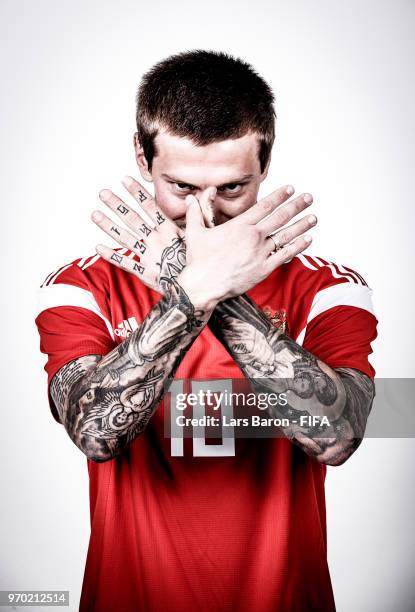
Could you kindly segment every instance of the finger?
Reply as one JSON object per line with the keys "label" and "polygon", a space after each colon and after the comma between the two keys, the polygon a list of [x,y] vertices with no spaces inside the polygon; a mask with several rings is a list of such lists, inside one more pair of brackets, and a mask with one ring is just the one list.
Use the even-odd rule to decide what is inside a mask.
{"label": "finger", "polygon": [[100,244],[96,246],[96,252],[105,260],[119,268],[131,273],[142,281],[146,285],[158,292],[158,285],[156,275],[140,261],[136,261],[131,257],[116,251],[106,245]]}
{"label": "finger", "polygon": [[110,218],[100,211],[98,209],[91,214],[91,220],[107,234],[114,239],[121,245],[129,249],[138,255],[141,259],[148,248],[143,239],[140,239],[130,233],[129,231],[113,222]]}
{"label": "finger", "polygon": [[267,275],[268,275],[276,268],[284,263],[286,263],[311,245],[312,239],[311,235],[306,235],[297,238],[291,243],[286,245],[281,249],[278,250],[275,254],[271,254],[265,261],[265,267]]}
{"label": "finger", "polygon": [[211,187],[202,193],[199,203],[202,213],[206,227],[214,227],[216,224],[214,206],[214,201],[216,197],[217,189],[216,187]]}
{"label": "finger", "polygon": [[139,214],[121,200],[118,196],[108,189],[100,190],[99,196],[102,201],[131,229],[139,236],[147,238],[155,231],[155,228],[150,226]]}
{"label": "finger", "polygon": [[134,198],[140,206],[142,206],[146,211],[149,202],[154,202],[154,198],[141,184],[132,177],[127,175],[121,181],[124,186]]}
{"label": "finger", "polygon": [[281,206],[268,217],[257,224],[257,227],[264,232],[264,235],[268,235],[281,228],[295,216],[300,212],[312,204],[313,200],[311,194],[306,193]]}
{"label": "finger", "polygon": [[276,207],[277,207],[284,203],[295,191],[293,185],[287,185],[276,190],[269,195],[262,199],[241,215],[238,218],[252,224],[257,224],[262,219],[274,211]]}
{"label": "finger", "polygon": [[281,247],[291,242],[296,238],[317,224],[317,219],[315,215],[309,215],[286,227],[279,231],[272,234],[271,242],[269,244],[271,251],[275,251],[275,244],[280,245]]}
{"label": "finger", "polygon": [[200,206],[198,201],[196,197],[192,195],[187,195],[185,201],[187,206],[186,213],[186,230],[191,231],[196,229],[205,227],[204,220]]}
{"label": "finger", "polygon": [[174,229],[180,237],[184,237],[184,233],[174,222],[156,202],[153,196],[136,180],[132,177],[127,175],[122,179],[122,183],[124,186],[137,202],[150,217],[153,223],[153,227],[167,226],[170,229]]}

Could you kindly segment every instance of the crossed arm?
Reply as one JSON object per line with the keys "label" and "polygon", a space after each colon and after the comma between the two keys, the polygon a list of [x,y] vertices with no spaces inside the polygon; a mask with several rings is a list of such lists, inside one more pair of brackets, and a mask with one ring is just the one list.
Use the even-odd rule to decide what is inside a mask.
{"label": "crossed arm", "polygon": [[[140,255],[140,264],[109,249],[101,250],[101,255],[113,264],[139,276],[144,283],[159,291],[163,295],[137,330],[106,356],[86,356],[75,360],[63,367],[51,381],[51,394],[70,438],[93,461],[105,461],[117,455],[137,436],[143,432],[183,357],[207,322],[245,375],[259,392],[289,391],[289,404],[284,411],[290,416],[296,414],[327,416],[331,424],[323,430],[311,427],[289,426],[283,433],[307,453],[322,463],[339,466],[356,450],[362,439],[374,396],[374,384],[368,376],[351,368],[331,368],[278,330],[245,294],[246,289],[256,284],[278,265],[277,254],[269,258],[269,228],[260,227],[261,221],[275,203],[279,206],[287,197],[279,190],[253,207],[250,211],[227,223],[229,236],[245,236],[245,244],[251,240],[251,251],[240,255],[246,260],[227,258],[212,246],[217,235],[217,245],[224,244],[221,227],[206,231],[197,208],[187,214],[187,235],[194,246],[190,254],[190,265],[186,264],[185,242],[178,229],[150,199],[148,207],[164,233],[143,225],[143,220],[112,193],[107,204],[120,215],[127,215],[127,225],[137,232],[137,227],[145,234],[147,242],[141,241],[102,215],[98,224],[123,245]],[[220,270],[219,263],[211,265],[212,283],[194,272],[197,256],[205,266],[204,253],[216,253],[220,263],[227,261],[232,267]],[[273,223],[278,226],[290,219],[304,206],[297,197]],[[281,262],[306,249],[306,243],[298,239],[281,249]],[[279,239],[286,233],[284,243],[304,232],[304,219],[279,232]],[[220,271],[223,277],[221,298],[205,290],[215,286]],[[131,186],[131,193],[142,201],[143,189],[137,182]],[[280,409],[273,408],[275,416],[286,416]],[[167,242],[160,256],[153,253]],[[232,283],[239,283],[236,297]],[[155,239],[152,244],[148,236],[153,233]]]}
{"label": "crossed arm", "polygon": [[207,321],[211,312],[194,306],[185,290],[174,278],[165,284],[165,294],[153,308],[143,322],[127,339],[105,356],[91,355],[75,359],[60,369],[51,381],[50,390],[61,420],[71,439],[89,459],[100,463],[116,456],[137,436],[142,433],[165,392],[165,386],[173,376],[183,357]]}
{"label": "crossed arm", "polygon": [[259,308],[245,295],[227,300],[217,305],[215,309],[196,310],[183,288],[173,278],[169,288],[144,321],[128,338],[106,356],[90,355],[72,361],[59,370],[51,381],[51,394],[59,413],[61,420],[74,443],[91,459],[97,462],[105,461],[119,454],[134,439],[142,433],[160,401],[182,359],[208,320],[213,332],[227,349],[239,367],[258,392],[275,392],[290,391],[290,402],[283,410],[272,407],[273,415],[283,417],[304,414],[328,416],[331,424],[323,434],[318,428],[293,425],[283,431],[286,436],[318,461],[331,465],[341,465],[355,451],[361,442],[375,393],[373,382],[367,375],[351,368],[332,369],[273,326]]}
{"label": "crossed arm", "polygon": [[283,429],[285,435],[318,461],[330,465],[339,465],[345,462],[361,443],[375,394],[374,383],[367,375],[353,368],[331,368],[276,328],[246,294],[223,302],[218,305],[209,321],[209,325],[214,333],[218,337],[257,392],[272,393],[289,392],[289,402],[284,408],[277,406],[267,409],[274,417],[291,417],[305,415],[327,416],[331,425],[305,427],[295,424]]}

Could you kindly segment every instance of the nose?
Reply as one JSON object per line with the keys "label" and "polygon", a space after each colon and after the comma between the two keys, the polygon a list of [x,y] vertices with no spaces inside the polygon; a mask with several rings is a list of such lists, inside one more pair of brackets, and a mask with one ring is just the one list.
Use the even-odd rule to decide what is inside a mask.
{"label": "nose", "polygon": [[215,213],[215,203],[217,191],[217,187],[211,186],[201,192],[198,196],[199,201],[205,223],[207,227],[212,227],[216,224]]}

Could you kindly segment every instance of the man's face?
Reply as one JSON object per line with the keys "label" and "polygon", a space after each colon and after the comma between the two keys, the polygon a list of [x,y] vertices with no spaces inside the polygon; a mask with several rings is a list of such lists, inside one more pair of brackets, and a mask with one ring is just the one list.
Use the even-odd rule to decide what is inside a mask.
{"label": "man's face", "polygon": [[147,169],[147,165],[137,142],[136,147],[137,160],[143,179],[154,181],[154,191],[157,202],[173,220],[182,226],[186,211],[185,197],[189,194],[193,194],[199,199],[209,188],[216,187],[216,194],[213,204],[215,224],[221,224],[245,211],[255,203],[261,181],[266,177],[267,169],[262,173],[258,156],[258,135],[251,133],[237,139],[230,139],[203,146],[197,146],[187,138],[175,136],[165,131],[160,131],[156,137],[155,142],[157,153],[153,160],[151,174]]}

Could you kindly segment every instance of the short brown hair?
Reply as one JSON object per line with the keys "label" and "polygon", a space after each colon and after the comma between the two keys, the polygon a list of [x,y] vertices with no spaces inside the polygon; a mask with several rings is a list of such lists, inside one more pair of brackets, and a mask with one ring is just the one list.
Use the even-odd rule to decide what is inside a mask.
{"label": "short brown hair", "polygon": [[262,77],[245,61],[222,52],[199,50],[194,50],[173,55],[157,63],[143,76],[137,92],[136,101],[136,119],[138,136],[150,171],[153,158],[157,153],[154,140],[161,126],[172,134],[189,138],[197,145],[204,145],[231,138],[238,138],[249,132],[256,132],[259,136],[259,159],[262,172],[268,162],[275,137],[275,123],[274,96],[272,90]]}

